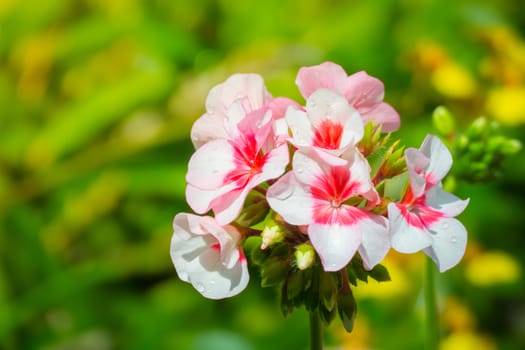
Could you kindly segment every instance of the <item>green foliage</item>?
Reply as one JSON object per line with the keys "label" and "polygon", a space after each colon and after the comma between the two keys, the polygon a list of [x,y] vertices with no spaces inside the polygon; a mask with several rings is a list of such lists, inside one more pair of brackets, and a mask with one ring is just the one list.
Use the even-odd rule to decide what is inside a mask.
{"label": "green foliage", "polygon": [[[418,350],[419,311],[412,302],[418,296],[419,273],[406,276],[408,297],[395,295],[395,303],[341,292],[342,276],[319,274],[318,264],[300,271],[294,264],[293,251],[288,262],[274,271],[265,270],[265,283],[281,286],[284,321],[270,288],[261,290],[259,269],[251,266],[251,287],[234,299],[217,302],[205,301],[191,286],[178,280],[168,255],[174,213],[189,210],[184,198],[186,166],[193,150],[189,137],[192,122],[203,113],[207,92],[234,72],[256,72],[265,76],[271,93],[301,99],[293,81],[298,67],[332,59],[350,72],[365,70],[385,82],[385,99],[401,113],[402,126],[399,134],[406,146],[417,147],[431,127],[429,117],[436,105],[445,105],[456,118],[457,131],[478,115],[488,116],[463,135],[456,132],[451,147],[457,149],[456,179],[458,196],[472,199],[462,218],[469,230],[470,260],[489,249],[503,250],[523,267],[523,225],[525,154],[516,152],[523,139],[523,116],[512,114],[493,129],[493,116],[519,107],[519,98],[491,103],[498,107],[489,109],[487,100],[497,88],[523,88],[523,14],[521,1],[324,1],[320,0],[247,2],[200,0],[194,1],[0,0],[0,349],[213,349],[304,349],[307,319],[298,306],[319,310],[325,323],[339,315],[347,331],[352,329],[356,305],[373,330],[366,348]],[[478,326],[500,348],[523,349],[523,332],[517,323],[525,295],[522,279],[503,288],[483,288],[466,279],[463,264],[441,280],[442,291],[463,298]],[[445,64],[458,64],[475,80],[475,94],[465,97],[452,96],[434,83]],[[380,266],[368,272],[353,266],[347,272],[351,285],[371,278],[381,281],[389,279]],[[249,237],[245,251],[259,265],[272,258],[272,249],[262,250],[260,237]],[[499,172],[504,162],[509,170],[489,187],[473,187],[458,180],[472,178],[472,168],[483,182]],[[368,153],[376,175],[390,145]],[[403,183],[381,185],[395,199]],[[255,200],[243,219],[257,221],[254,212],[260,213]],[[340,345],[338,332],[331,329],[327,340],[334,348]],[[435,128],[447,139],[451,126],[441,120]],[[453,75],[445,78],[455,89],[460,85]],[[334,308],[333,280],[338,284]],[[366,130],[373,137],[384,137],[370,129]],[[444,331],[453,333],[451,322]]]}

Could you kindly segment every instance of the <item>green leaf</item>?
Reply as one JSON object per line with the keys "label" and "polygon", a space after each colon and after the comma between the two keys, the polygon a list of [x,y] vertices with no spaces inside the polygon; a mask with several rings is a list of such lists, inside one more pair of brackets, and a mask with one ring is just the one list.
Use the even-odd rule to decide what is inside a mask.
{"label": "green leaf", "polygon": [[391,278],[388,271],[386,267],[380,264],[377,264],[372,270],[368,272],[369,276],[379,282],[382,282],[391,281]]}
{"label": "green leaf", "polygon": [[342,291],[338,293],[338,310],[339,316],[342,322],[344,327],[347,332],[352,332],[357,312],[357,308],[356,301],[350,288],[348,291]]}

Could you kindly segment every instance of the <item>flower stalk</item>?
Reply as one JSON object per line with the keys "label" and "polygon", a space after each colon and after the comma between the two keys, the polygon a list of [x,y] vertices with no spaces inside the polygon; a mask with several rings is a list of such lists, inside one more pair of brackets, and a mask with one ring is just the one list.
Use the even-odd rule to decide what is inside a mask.
{"label": "flower stalk", "polygon": [[425,318],[426,324],[425,343],[424,350],[438,350],[438,323],[437,306],[435,284],[435,280],[434,271],[435,267],[431,259],[427,257],[426,261],[424,289],[425,299]]}
{"label": "flower stalk", "polygon": [[309,336],[310,342],[310,350],[323,350],[323,328],[320,316],[318,310],[310,310],[309,313],[310,337]]}

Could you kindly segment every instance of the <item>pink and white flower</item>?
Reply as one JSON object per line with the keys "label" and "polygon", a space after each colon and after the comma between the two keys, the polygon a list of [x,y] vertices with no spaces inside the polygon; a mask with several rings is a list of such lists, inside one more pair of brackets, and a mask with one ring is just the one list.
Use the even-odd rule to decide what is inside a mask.
{"label": "pink and white flower", "polygon": [[390,222],[390,231],[393,249],[403,253],[412,253],[422,250],[434,260],[441,272],[448,270],[457,264],[461,259],[466,249],[467,233],[465,227],[454,217],[460,214],[466,207],[469,200],[461,200],[455,196],[443,190],[440,182],[448,172],[452,164],[452,156],[446,147],[437,137],[428,135],[419,150],[410,148],[405,151],[405,155],[410,182],[407,192],[400,203],[389,203],[388,208],[388,215]]}
{"label": "pink and white flower", "polygon": [[229,138],[221,138],[209,141],[196,150],[189,163],[186,178],[188,184],[186,190],[186,198],[191,208],[199,214],[204,214],[211,209],[215,214],[215,218],[219,224],[224,225],[229,223],[237,217],[250,190],[262,183],[282,175],[289,161],[288,147],[286,143],[276,144],[272,112],[267,108],[261,108],[254,111],[246,110],[242,100],[233,103],[226,112],[228,120],[235,120],[235,123],[227,124],[225,130]]}
{"label": "pink and white flower", "polygon": [[370,180],[369,166],[365,159],[357,152],[347,159],[331,157],[326,158],[313,151],[307,155],[296,151],[293,160],[293,171],[286,174],[270,187],[267,193],[267,198],[270,205],[287,222],[294,225],[308,225],[307,232],[313,246],[319,255],[325,271],[336,271],[345,267],[358,250],[366,267],[370,269],[383,259],[390,247],[386,218],[369,212],[366,208],[355,206],[365,199],[373,206],[380,200]]}
{"label": "pink and white flower", "polygon": [[364,133],[364,129],[361,117],[357,111],[349,105],[346,99],[338,93],[325,89],[319,89],[312,93],[308,98],[306,104],[306,111],[301,110],[293,107],[288,108],[285,118],[292,132],[293,137],[291,138],[290,142],[299,148],[310,147],[330,153],[334,155],[338,156],[350,148],[353,148],[361,139]]}
{"label": "pink and white flower", "polygon": [[[287,107],[291,105],[298,106],[296,102],[283,97],[273,98],[266,88],[263,79],[260,75],[251,73],[252,74],[235,74],[231,76],[225,81],[217,85],[210,90],[206,100],[206,113],[196,120],[192,127],[191,134],[191,138],[195,148],[199,148],[207,142],[218,139],[225,139],[229,138],[228,129],[233,129],[240,120],[236,119],[232,119],[228,111],[233,105],[241,103],[245,111],[250,112],[263,108],[267,108],[272,111],[274,120],[277,121],[283,117]],[[276,135],[279,136],[278,130]]]}
{"label": "pink and white flower", "polygon": [[400,125],[400,119],[398,113],[388,104],[383,102],[384,94],[384,85],[379,79],[369,76],[366,72],[361,71],[348,76],[342,67],[332,62],[325,62],[319,65],[310,67],[302,67],[299,71],[296,79],[296,83],[303,97],[307,99],[316,91],[320,89],[328,89],[343,95],[347,100],[349,104],[359,112],[365,125],[372,119],[376,124],[382,125],[382,131],[389,132],[397,130]]}
{"label": "pink and white flower", "polygon": [[211,217],[205,217],[184,213],[180,213],[175,216],[173,223],[174,232],[171,241],[170,254],[177,273],[180,279],[191,284],[204,296],[211,299],[220,299],[233,296],[244,290],[248,283],[249,277],[247,262],[242,250],[239,246],[241,241],[241,236],[237,229],[231,225],[221,226]]}

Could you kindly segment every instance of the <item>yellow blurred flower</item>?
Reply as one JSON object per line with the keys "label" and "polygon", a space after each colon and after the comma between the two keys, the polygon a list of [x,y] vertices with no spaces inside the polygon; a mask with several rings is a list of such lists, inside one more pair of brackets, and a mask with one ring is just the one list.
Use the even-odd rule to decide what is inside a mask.
{"label": "yellow blurred flower", "polygon": [[457,333],[453,333],[444,338],[441,342],[439,349],[442,350],[495,350],[496,348],[492,341],[486,337],[472,332],[459,332]]}
{"label": "yellow blurred flower", "polygon": [[337,322],[332,323],[334,326],[330,327],[330,331],[334,336],[334,337],[340,345],[331,350],[362,350],[371,349],[370,345],[371,331],[367,321],[361,314],[356,321],[353,331],[349,333]]}
{"label": "yellow blurred flower", "polygon": [[451,330],[453,332],[465,332],[471,330],[475,328],[475,317],[464,303],[459,299],[455,297],[448,297],[445,301],[442,312],[441,316],[440,316],[447,329]]}
{"label": "yellow blurred flower", "polygon": [[487,113],[495,118],[503,124],[510,125],[516,125],[525,122],[525,86],[520,86],[512,87],[501,87],[492,89],[489,93],[487,98],[486,107]]}
{"label": "yellow blurred flower", "polygon": [[512,283],[518,281],[521,277],[521,269],[519,263],[510,255],[504,252],[498,251],[494,251],[492,252],[486,252],[474,257],[467,263],[465,271],[466,277],[470,282],[479,286],[487,286]]}
{"label": "yellow blurred flower", "polygon": [[447,97],[452,98],[463,99],[473,97],[477,91],[477,86],[476,82],[469,71],[461,65],[451,61],[449,61],[439,66],[432,72],[431,83],[438,92]]}

